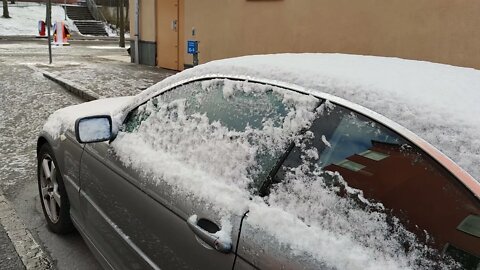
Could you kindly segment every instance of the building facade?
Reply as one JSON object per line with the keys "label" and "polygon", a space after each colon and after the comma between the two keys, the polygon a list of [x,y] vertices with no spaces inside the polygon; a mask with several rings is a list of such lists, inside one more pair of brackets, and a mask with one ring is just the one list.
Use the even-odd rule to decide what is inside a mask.
{"label": "building facade", "polygon": [[186,50],[186,44],[189,39],[199,41],[199,62],[204,63],[212,60],[245,55],[256,54],[288,52],[333,52],[396,57],[436,62],[480,69],[480,1],[462,0],[364,0],[360,1],[344,0],[129,0],[131,38],[135,36],[135,1],[139,3],[139,63],[180,70],[192,65],[193,60]]}

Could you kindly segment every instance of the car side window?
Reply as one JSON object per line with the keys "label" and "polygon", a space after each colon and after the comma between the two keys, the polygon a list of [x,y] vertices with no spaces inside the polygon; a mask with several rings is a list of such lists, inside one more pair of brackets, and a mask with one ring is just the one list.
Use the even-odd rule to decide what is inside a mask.
{"label": "car side window", "polygon": [[[218,79],[190,83],[173,89],[154,98],[132,111],[125,121],[122,131],[128,133],[150,134],[144,139],[188,163],[219,177],[227,177],[234,181],[241,179],[254,191],[276,163],[295,134],[309,125],[314,118],[314,111],[320,101],[316,98],[272,86],[248,82]],[[155,129],[154,133],[145,129]]]}
{"label": "car side window", "polygon": [[[412,252],[415,246],[421,249],[421,242],[436,250],[428,255],[444,253],[450,256],[465,269],[478,269],[480,265],[480,201],[443,167],[417,147],[393,131],[367,117],[342,107],[327,102],[319,118],[314,121],[309,131],[313,134],[292,150],[279,171],[275,176],[275,184],[269,192],[275,197],[279,197],[279,192],[292,189],[293,182],[298,190],[298,179],[303,179],[304,183],[311,185],[310,181],[321,181],[323,186],[335,193],[340,197],[349,197],[355,206],[350,210],[343,208],[337,214],[333,206],[323,217],[314,211],[327,207],[318,203],[313,208],[312,213],[296,213],[314,224],[316,218],[334,221],[325,225],[334,230],[346,225],[340,221],[345,212],[352,211],[350,215],[358,214],[360,210],[365,211],[364,222],[376,211],[387,214],[386,222],[391,226],[392,232],[399,232],[396,220],[406,231],[397,237],[403,243],[407,252]],[[368,242],[373,232],[366,233],[363,223],[355,224],[344,220],[349,226],[348,230],[361,240]],[[308,201],[308,191],[301,199]],[[409,237],[411,231],[415,237]]]}

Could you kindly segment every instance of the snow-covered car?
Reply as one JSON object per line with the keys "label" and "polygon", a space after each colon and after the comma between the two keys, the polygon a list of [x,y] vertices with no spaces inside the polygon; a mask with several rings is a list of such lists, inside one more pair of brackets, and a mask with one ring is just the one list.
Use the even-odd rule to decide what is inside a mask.
{"label": "snow-covered car", "polygon": [[49,117],[38,140],[38,178],[42,204],[49,229],[56,233],[67,233],[75,227],[82,235],[102,265],[108,269],[440,269],[480,269],[480,165],[480,71],[432,63],[389,58],[334,54],[282,54],[243,57],[212,62],[181,72],[153,86],[136,96],[98,100],[58,110]]}

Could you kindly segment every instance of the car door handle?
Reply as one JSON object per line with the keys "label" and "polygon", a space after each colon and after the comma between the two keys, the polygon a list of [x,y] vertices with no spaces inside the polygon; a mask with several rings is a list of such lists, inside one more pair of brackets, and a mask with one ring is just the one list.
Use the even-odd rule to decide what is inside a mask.
{"label": "car door handle", "polygon": [[198,220],[196,215],[192,215],[187,221],[189,228],[194,232],[197,237],[216,250],[223,253],[230,253],[232,249],[232,245],[231,240],[222,239],[212,231],[220,231],[219,227],[212,222],[206,219],[202,219]]}

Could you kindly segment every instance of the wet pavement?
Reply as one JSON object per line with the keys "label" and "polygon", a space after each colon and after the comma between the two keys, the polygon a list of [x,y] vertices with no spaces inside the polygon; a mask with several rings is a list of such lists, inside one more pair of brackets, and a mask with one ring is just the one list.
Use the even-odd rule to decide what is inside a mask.
{"label": "wet pavement", "polygon": [[[142,65],[136,65],[124,61],[130,59],[125,49],[112,46],[98,46],[88,45],[81,48],[84,50],[90,50],[95,51],[96,55],[83,55],[74,61],[60,59],[56,61],[51,65],[40,63],[32,64],[37,68],[41,70],[46,71],[65,80],[78,84],[102,97],[112,97],[138,94],[141,91],[171,75],[176,73],[173,71]],[[65,51],[75,50],[75,47],[64,48]],[[114,53],[116,57],[112,57],[107,53]],[[120,59],[123,61],[118,61],[114,59]]]}
{"label": "wet pavement", "polygon": [[[66,91],[61,87],[44,77],[42,73],[31,69],[30,65],[48,63],[48,56],[45,44],[32,42],[18,43],[11,43],[0,41],[0,180],[0,194],[3,193],[18,217],[2,216],[0,220],[3,225],[0,230],[0,269],[18,269],[18,256],[12,249],[12,244],[6,236],[4,228],[6,222],[13,221],[8,228],[15,230],[17,224],[24,225],[28,233],[45,252],[54,269],[102,269],[78,233],[62,236],[55,235],[47,230],[41,207],[37,189],[36,170],[36,138],[49,114],[58,109],[66,106],[83,102],[82,100]],[[54,48],[54,61],[73,62],[90,57],[96,53],[103,55],[109,52],[88,49],[86,44],[77,45],[70,48]],[[20,246],[17,250],[28,252],[36,246],[24,247]],[[25,258],[25,254],[19,256]],[[45,269],[42,265],[39,269]]]}
{"label": "wet pavement", "polygon": [[111,97],[137,94],[143,90],[156,83],[175,73],[167,70],[159,71],[160,69],[144,66],[140,69],[135,65],[93,56],[90,60],[79,63],[59,63],[54,66],[36,65],[39,68],[78,84],[80,83],[83,87],[92,91],[103,97]]}
{"label": "wet pavement", "polygon": [[[118,48],[116,44],[109,41],[73,41],[70,47],[52,47],[53,55],[53,65],[48,64],[48,47],[45,40],[8,41],[10,40],[0,40],[0,195],[3,194],[17,217],[15,222],[13,217],[0,217],[0,225],[10,223],[9,229],[15,227],[16,222],[25,227],[25,231],[39,244],[41,250],[39,254],[45,254],[41,262],[43,266],[26,266],[30,269],[48,269],[86,269],[91,270],[102,269],[77,232],[64,236],[58,236],[48,231],[41,207],[37,189],[36,170],[36,138],[49,114],[62,107],[85,102],[42,75],[46,71],[67,81],[73,82],[103,97],[123,96],[136,94],[168,76],[173,75],[173,71],[127,63],[129,56],[124,48]],[[7,229],[0,227],[0,269],[21,269],[23,265],[15,251],[30,247],[13,247],[6,233]],[[19,257],[24,260],[24,254]]]}

